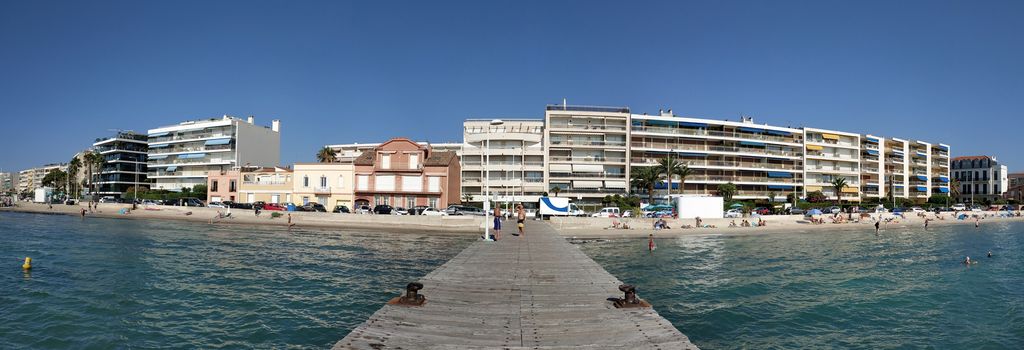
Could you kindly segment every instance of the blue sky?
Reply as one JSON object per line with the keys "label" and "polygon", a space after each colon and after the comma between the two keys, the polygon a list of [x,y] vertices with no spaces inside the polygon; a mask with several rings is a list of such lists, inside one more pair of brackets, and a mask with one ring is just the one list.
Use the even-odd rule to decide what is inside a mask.
{"label": "blue sky", "polygon": [[65,160],[111,129],[143,130],[184,120],[228,115],[255,115],[259,124],[282,119],[282,162],[312,161],[315,151],[324,144],[380,141],[395,135],[437,142],[461,140],[461,121],[467,118],[541,117],[546,103],[630,106],[636,112],[656,113],[659,108],[671,108],[679,115],[736,120],[742,113],[774,125],[808,126],[949,143],[955,155],[994,154],[1013,170],[1024,170],[1024,156],[1017,146],[1024,124],[1021,118],[1024,87],[1024,30],[1019,24],[1024,1],[708,1],[700,2],[468,1],[464,2],[334,1],[0,1],[0,117],[3,121],[0,167],[6,171]]}

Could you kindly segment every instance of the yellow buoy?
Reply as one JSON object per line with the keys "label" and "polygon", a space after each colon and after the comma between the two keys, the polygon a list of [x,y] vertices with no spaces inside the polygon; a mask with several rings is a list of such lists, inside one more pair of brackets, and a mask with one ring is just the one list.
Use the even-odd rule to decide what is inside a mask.
{"label": "yellow buoy", "polygon": [[30,257],[26,257],[23,265],[23,269],[28,270],[32,268],[31,263],[31,259]]}

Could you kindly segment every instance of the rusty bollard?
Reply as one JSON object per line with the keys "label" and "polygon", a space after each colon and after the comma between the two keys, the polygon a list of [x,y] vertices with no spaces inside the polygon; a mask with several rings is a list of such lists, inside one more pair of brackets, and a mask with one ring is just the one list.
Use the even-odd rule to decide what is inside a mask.
{"label": "rusty bollard", "polygon": [[636,290],[635,286],[627,284],[622,284],[617,288],[624,293],[624,297],[620,299],[614,300],[614,306],[617,308],[627,308],[650,307],[650,304],[643,300],[636,297]]}
{"label": "rusty bollard", "polygon": [[425,296],[418,293],[418,291],[424,287],[422,283],[416,282],[410,282],[407,286],[405,295],[399,297],[395,297],[387,303],[393,305],[416,306],[422,306],[426,300]]}

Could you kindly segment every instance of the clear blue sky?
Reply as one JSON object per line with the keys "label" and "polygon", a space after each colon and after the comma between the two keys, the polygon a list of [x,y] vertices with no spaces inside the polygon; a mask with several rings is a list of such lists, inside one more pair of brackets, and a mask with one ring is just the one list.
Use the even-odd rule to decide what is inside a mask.
{"label": "clear blue sky", "polygon": [[1024,123],[1024,29],[1020,24],[1023,1],[708,1],[700,2],[468,1],[464,2],[330,1],[34,1],[0,0],[0,118],[2,122],[0,169],[15,170],[67,159],[113,128],[144,130],[194,118],[255,115],[259,124],[282,119],[282,162],[312,161],[315,151],[324,144],[379,141],[395,135],[436,142],[461,140],[461,121],[471,117],[542,117],[545,103],[561,103],[629,106],[636,112],[656,113],[659,108],[672,108],[678,115],[736,119],[741,113],[775,125],[809,126],[950,143],[956,155],[992,154],[1017,170],[1024,170],[1024,155],[1018,151]]}

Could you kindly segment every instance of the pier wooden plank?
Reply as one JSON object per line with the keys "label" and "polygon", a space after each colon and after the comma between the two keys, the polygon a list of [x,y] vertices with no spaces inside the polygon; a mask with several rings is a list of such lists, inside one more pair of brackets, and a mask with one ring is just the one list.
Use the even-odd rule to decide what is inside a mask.
{"label": "pier wooden plank", "polygon": [[333,347],[337,349],[597,349],[697,349],[686,337],[652,308],[616,309],[607,298],[623,296],[617,287],[622,283],[543,222],[529,222],[526,238],[505,234],[502,241],[494,242],[476,242],[420,280],[425,285],[421,292],[427,299],[426,305],[418,307],[385,305]]}

